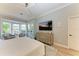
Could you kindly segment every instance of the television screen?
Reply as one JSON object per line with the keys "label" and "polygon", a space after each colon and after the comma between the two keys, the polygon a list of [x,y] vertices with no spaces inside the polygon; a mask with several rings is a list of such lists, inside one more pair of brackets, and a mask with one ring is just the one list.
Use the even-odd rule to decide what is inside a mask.
{"label": "television screen", "polygon": [[39,30],[50,30],[48,31],[52,30],[52,21],[47,21],[39,23]]}

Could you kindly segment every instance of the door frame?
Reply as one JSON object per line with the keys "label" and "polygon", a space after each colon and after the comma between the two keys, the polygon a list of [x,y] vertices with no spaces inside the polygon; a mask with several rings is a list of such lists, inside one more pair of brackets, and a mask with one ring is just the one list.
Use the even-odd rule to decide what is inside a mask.
{"label": "door frame", "polygon": [[[79,18],[79,15],[76,15],[68,17],[68,20],[66,21],[70,22],[68,21],[72,18]],[[69,43],[69,37],[68,38],[68,49],[71,49],[73,48],[70,48]],[[69,32],[68,33],[67,37],[68,36],[69,36]],[[69,24],[70,23],[68,23],[68,24]],[[68,28],[69,28],[69,27],[68,26]]]}

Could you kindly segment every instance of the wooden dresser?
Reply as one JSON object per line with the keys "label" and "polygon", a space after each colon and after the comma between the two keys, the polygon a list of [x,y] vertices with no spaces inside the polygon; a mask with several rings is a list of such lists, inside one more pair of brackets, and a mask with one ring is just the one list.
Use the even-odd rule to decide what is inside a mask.
{"label": "wooden dresser", "polygon": [[53,33],[51,32],[37,32],[36,34],[36,38],[37,40],[49,45],[53,45],[54,39]]}

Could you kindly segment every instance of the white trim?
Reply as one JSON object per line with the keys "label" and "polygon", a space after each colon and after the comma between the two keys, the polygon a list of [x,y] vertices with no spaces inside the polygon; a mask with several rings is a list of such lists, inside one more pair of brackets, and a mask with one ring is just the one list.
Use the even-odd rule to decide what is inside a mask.
{"label": "white trim", "polygon": [[63,45],[59,43],[54,42],[54,45],[56,45],[66,48],[70,48],[68,46],[64,45]]}

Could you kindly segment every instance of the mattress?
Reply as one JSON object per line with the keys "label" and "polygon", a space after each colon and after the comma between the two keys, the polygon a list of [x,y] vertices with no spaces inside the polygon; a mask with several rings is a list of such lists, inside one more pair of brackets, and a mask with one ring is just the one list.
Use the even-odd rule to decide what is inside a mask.
{"label": "mattress", "polygon": [[20,37],[22,38],[17,38],[6,40],[0,40],[0,56],[41,56],[45,55],[44,49],[45,51],[44,46],[44,44],[33,39],[31,39],[27,37]]}

